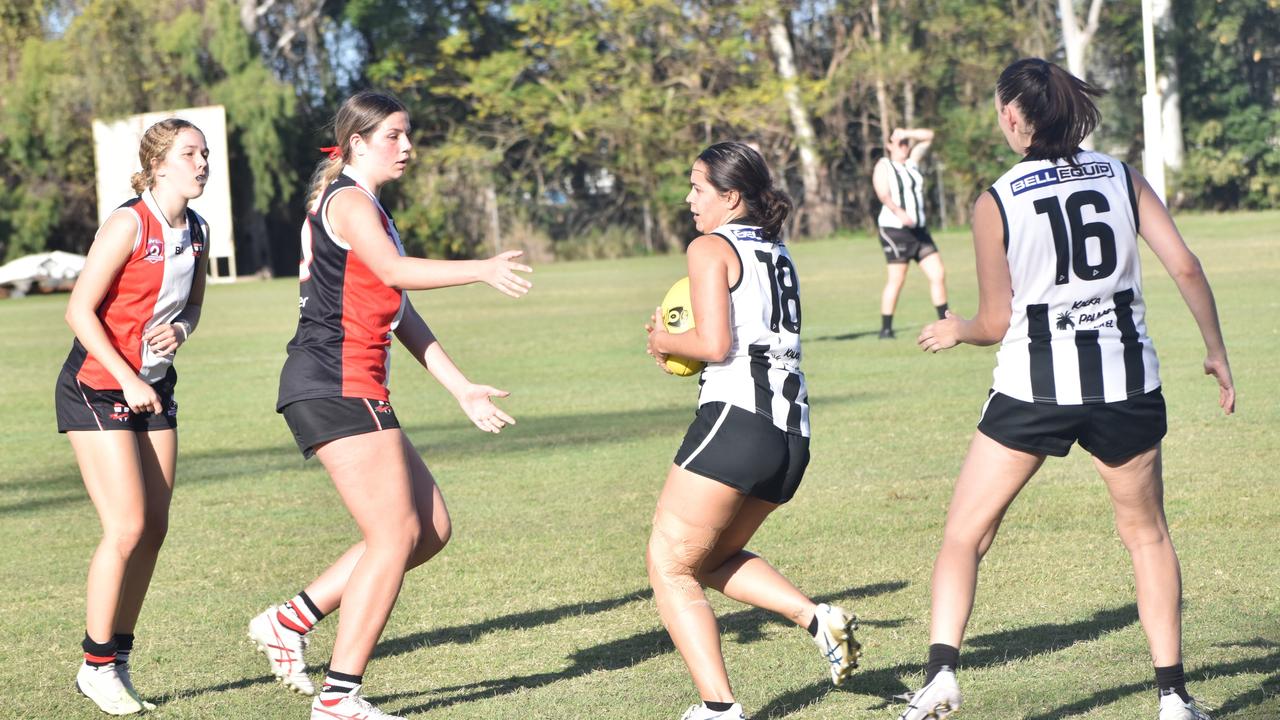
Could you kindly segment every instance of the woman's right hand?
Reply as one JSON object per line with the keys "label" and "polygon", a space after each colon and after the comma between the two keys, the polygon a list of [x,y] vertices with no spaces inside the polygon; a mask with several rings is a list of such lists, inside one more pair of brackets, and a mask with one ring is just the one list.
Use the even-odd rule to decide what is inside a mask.
{"label": "woman's right hand", "polygon": [[511,250],[499,254],[483,262],[483,270],[481,274],[481,279],[496,290],[515,298],[520,297],[527,293],[531,286],[531,282],[526,279],[515,274],[517,272],[532,272],[532,267],[513,261],[524,253],[519,250]]}
{"label": "woman's right hand", "polygon": [[914,228],[916,224],[913,218],[902,208],[897,208],[894,212],[905,228]]}
{"label": "woman's right hand", "polygon": [[133,412],[138,413],[150,412],[158,414],[163,411],[159,397],[152,386],[139,378],[133,377],[122,383],[122,390],[126,403]]}
{"label": "woman's right hand", "polygon": [[1225,357],[1211,356],[1206,357],[1204,364],[1205,374],[1213,376],[1219,384],[1220,395],[1219,404],[1224,410],[1225,414],[1229,415],[1233,413],[1235,408],[1235,392],[1233,380],[1228,361]]}

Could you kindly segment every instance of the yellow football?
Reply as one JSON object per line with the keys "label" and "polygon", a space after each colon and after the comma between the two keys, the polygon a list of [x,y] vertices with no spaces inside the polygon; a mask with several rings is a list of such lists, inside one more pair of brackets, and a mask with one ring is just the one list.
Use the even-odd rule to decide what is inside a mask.
{"label": "yellow football", "polygon": [[[691,309],[690,286],[688,276],[677,281],[664,296],[661,305],[664,327],[670,334],[679,334],[694,328],[694,317]],[[705,364],[703,361],[686,358],[675,355],[668,355],[665,367],[675,375],[684,377],[693,375],[701,371]]]}

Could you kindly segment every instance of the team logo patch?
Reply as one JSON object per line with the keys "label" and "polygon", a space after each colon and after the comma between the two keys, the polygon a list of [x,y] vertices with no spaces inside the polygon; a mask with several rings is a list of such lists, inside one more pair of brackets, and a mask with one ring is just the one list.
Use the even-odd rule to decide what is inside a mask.
{"label": "team logo patch", "polygon": [[176,417],[178,410],[177,402],[171,399],[169,405],[166,411],[166,415],[170,417]]}
{"label": "team logo patch", "polygon": [[1013,180],[1010,186],[1012,194],[1015,196],[1038,187],[1049,186],[1074,181],[1105,177],[1115,177],[1112,165],[1106,162],[1092,162],[1077,166],[1065,165],[1048,168],[1036,171]]}
{"label": "team logo patch", "polygon": [[393,409],[390,403],[386,401],[382,401],[374,401],[373,408],[376,412],[389,415],[393,413]]}
{"label": "team logo patch", "polygon": [[204,247],[204,242],[192,242],[193,253],[196,257],[200,257],[203,253]]}
{"label": "team logo patch", "polygon": [[148,262],[153,264],[163,261],[164,251],[164,243],[162,239],[156,238],[149,238],[146,243],[145,250],[145,258]]}
{"label": "team logo patch", "polygon": [[129,420],[131,410],[128,406],[118,403],[113,403],[113,411],[109,415],[109,419],[124,422]]}

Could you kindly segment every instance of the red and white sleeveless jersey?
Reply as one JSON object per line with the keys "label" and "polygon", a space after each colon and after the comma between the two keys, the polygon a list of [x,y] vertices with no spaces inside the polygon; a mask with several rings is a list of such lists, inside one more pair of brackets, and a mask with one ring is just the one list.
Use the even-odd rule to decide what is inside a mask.
{"label": "red and white sleeveless jersey", "polygon": [[405,302],[403,291],[386,286],[334,231],[326,217],[329,203],[341,191],[361,192],[368,196],[380,213],[384,231],[400,255],[405,253],[392,218],[349,166],[324,191],[314,212],[309,212],[302,228],[302,254],[300,273],[299,323],[294,337],[287,346],[288,356],[281,374],[277,408],[302,399],[345,397],[388,400],[391,334],[401,319]]}
{"label": "red and white sleeveless jersey", "polygon": [[740,280],[730,290],[731,347],[724,361],[705,364],[700,379],[699,405],[717,401],[734,405],[768,419],[779,429],[806,437],[810,435],[808,397],[804,374],[800,369],[801,352],[799,336],[801,317],[798,277],[786,245],[767,237],[760,227],[745,219],[718,227],[711,234],[721,237],[732,247],[740,262]]}
{"label": "red and white sleeveless jersey", "polygon": [[[171,322],[187,305],[199,259],[204,253],[208,229],[203,219],[192,210],[187,209],[187,228],[177,229],[170,226],[149,191],[123,204],[112,213],[131,213],[137,220],[138,228],[131,255],[111,284],[96,312],[111,344],[145,382],[154,383],[162,379],[170,368],[174,357],[157,355],[142,340],[143,334],[152,327]],[[76,339],[65,363],[81,384],[97,390],[120,389],[120,385],[99,361]]]}
{"label": "red and white sleeveless jersey", "polygon": [[993,390],[1026,402],[1071,405],[1117,402],[1155,390],[1160,386],[1158,359],[1146,329],[1139,252],[1136,196],[1126,164],[1104,154],[1086,151],[1076,154],[1074,166],[1065,161],[1023,160],[1002,176],[989,190],[999,207],[1004,225],[1006,253],[1013,288],[1011,323],[1002,342],[993,379]]}

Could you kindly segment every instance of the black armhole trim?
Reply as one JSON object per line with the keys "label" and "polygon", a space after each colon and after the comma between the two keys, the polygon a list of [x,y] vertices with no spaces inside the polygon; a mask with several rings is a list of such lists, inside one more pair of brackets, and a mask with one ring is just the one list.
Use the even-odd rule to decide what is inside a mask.
{"label": "black armhole trim", "polygon": [[1007,254],[1009,246],[1009,227],[1006,212],[1001,200],[994,186],[988,188],[988,191],[994,199],[1000,213],[1003,231],[1003,244]]}
{"label": "black armhole trim", "polygon": [[741,284],[744,272],[744,268],[741,256],[733,242],[725,235],[718,232],[711,233],[723,239],[730,247],[738,261],[739,267],[739,277],[738,281],[729,287],[729,293],[734,292]]}
{"label": "black armhole trim", "polygon": [[192,209],[187,208],[187,221],[191,239],[193,243],[204,243],[204,238],[203,229],[201,223],[201,219]]}
{"label": "black armhole trim", "polygon": [[1138,204],[1136,196],[1136,191],[1133,183],[1132,172],[1128,165],[1122,162],[1121,165],[1124,170],[1125,179],[1133,216],[1135,232],[1139,231],[1139,219]]}

